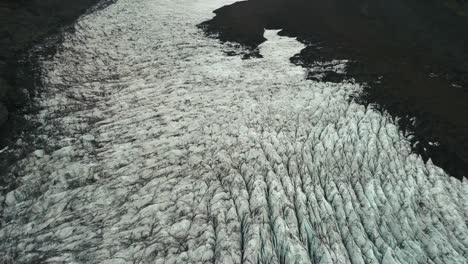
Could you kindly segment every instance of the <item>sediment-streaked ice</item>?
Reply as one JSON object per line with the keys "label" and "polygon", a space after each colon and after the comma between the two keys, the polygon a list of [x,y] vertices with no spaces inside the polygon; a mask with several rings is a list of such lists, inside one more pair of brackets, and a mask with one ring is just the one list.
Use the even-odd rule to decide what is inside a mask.
{"label": "sediment-streaked ice", "polygon": [[57,55],[52,60],[43,62],[45,90],[37,118],[43,123],[36,136],[40,145],[11,172],[20,177],[19,187],[2,198],[4,222],[0,229],[0,262],[9,263],[390,263],[465,263],[468,256],[468,184],[450,177],[431,163],[425,164],[419,156],[412,154],[409,141],[390,118],[349,100],[351,95],[360,91],[360,85],[349,82],[337,84],[305,81],[306,70],[290,63],[288,59],[304,47],[294,39],[278,36],[276,31],[265,31],[267,41],[259,47],[263,58],[243,60],[238,56],[228,57],[225,53],[240,48],[206,37],[196,25],[212,17],[212,11],[233,1],[228,0],[120,0],[105,9],[82,17],[76,25],[76,32],[67,36]]}

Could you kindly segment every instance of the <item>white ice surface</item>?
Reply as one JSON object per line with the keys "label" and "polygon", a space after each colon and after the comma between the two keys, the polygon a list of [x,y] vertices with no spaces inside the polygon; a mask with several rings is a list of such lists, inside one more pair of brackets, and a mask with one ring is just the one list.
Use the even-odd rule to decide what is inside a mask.
{"label": "white ice surface", "polygon": [[290,58],[304,47],[294,39],[277,36],[276,31],[266,31],[267,40],[260,48],[263,59],[241,60],[240,56],[228,57],[224,52],[234,47],[204,36],[195,25],[212,17],[212,11],[234,0],[120,0],[105,9],[82,17],[77,24],[75,34],[67,35],[63,46],[53,60],[42,62],[47,90],[41,102],[42,111],[35,117],[43,122],[37,136],[45,141],[31,155],[18,163],[14,171],[21,180],[19,187],[2,198],[4,222],[0,229],[0,263],[7,263],[395,263],[465,263],[468,255],[468,185],[448,176],[439,168],[411,153],[409,141],[389,118],[348,100],[350,95],[360,91],[360,85],[349,83],[322,83],[305,80],[306,70],[288,63]]}

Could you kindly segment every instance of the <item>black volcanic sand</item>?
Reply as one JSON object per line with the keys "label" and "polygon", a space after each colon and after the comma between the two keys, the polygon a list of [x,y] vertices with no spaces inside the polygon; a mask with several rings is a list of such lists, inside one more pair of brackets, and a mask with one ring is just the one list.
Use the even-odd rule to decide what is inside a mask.
{"label": "black volcanic sand", "polygon": [[[25,121],[24,115],[33,111],[33,98],[38,95],[38,90],[41,86],[39,79],[40,72],[37,68],[37,56],[54,56],[56,48],[62,41],[62,35],[57,33],[66,30],[73,30],[69,26],[81,15],[89,10],[101,8],[110,3],[111,0],[0,0],[0,150],[12,145],[19,137],[21,133],[28,134],[30,130],[35,129],[34,121]],[[7,151],[0,153],[0,191],[12,188],[14,184],[14,179],[7,179],[6,175],[11,164],[27,151],[23,149],[22,153]],[[27,52],[38,43],[42,43],[49,37],[48,45],[43,46],[34,56]]]}
{"label": "black volcanic sand", "polygon": [[[334,59],[344,59],[351,60],[345,76],[329,72],[321,81],[338,82],[353,79],[360,83],[366,83],[364,93],[353,100],[366,105],[372,105],[396,117],[401,128],[415,136],[412,140],[413,150],[421,155],[425,161],[429,159],[455,177],[461,179],[468,176],[468,1],[464,0],[272,0],[250,0],[223,7],[215,11],[216,17],[199,25],[209,34],[213,34],[223,41],[231,41],[238,42],[250,48],[251,54],[255,54],[257,46],[265,40],[263,37],[264,29],[283,29],[280,34],[295,37],[308,46],[302,52],[291,59],[294,63],[307,67],[318,61],[328,61]],[[436,141],[440,146],[429,143]]]}

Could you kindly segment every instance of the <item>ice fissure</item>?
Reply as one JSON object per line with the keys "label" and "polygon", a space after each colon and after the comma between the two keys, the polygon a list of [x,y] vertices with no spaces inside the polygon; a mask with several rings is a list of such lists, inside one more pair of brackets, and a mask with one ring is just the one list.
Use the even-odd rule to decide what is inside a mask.
{"label": "ice fissure", "polygon": [[[350,96],[361,91],[360,85],[351,82],[331,83],[305,80],[306,70],[289,62],[304,46],[294,39],[278,36],[277,31],[265,31],[267,41],[258,48],[263,57],[244,60],[237,56],[226,56],[231,50],[238,54],[242,48],[206,37],[196,25],[211,17],[214,9],[233,2],[229,0],[120,0],[110,6],[81,18],[54,58],[42,62],[46,90],[40,103],[41,110],[36,117],[43,124],[37,134],[37,150],[19,162],[13,172],[21,178],[19,187],[2,198],[3,221],[0,230],[0,262],[11,263],[397,263],[465,263],[468,256],[468,229],[466,223],[468,212],[468,184],[447,176],[440,168],[412,153],[409,139],[388,116],[350,101]],[[337,69],[345,68],[346,61],[339,61]]]}

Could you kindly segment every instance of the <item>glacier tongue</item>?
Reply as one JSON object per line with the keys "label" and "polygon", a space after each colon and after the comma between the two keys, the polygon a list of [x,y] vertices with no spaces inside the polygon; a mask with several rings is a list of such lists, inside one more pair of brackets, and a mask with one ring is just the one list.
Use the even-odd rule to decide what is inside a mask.
{"label": "glacier tongue", "polygon": [[409,142],[391,119],[373,110],[349,101],[349,96],[361,90],[359,85],[351,83],[324,83],[305,80],[305,70],[290,63],[288,59],[304,47],[294,39],[278,36],[276,31],[265,31],[266,42],[259,47],[263,58],[246,59],[226,56],[224,52],[239,48],[207,37],[195,26],[210,17],[216,8],[234,2],[230,0],[120,0],[105,9],[82,17],[76,24],[76,32],[67,36],[60,51],[52,60],[43,62],[46,91],[40,104],[42,111],[35,117],[43,123],[37,135],[45,143],[29,156],[18,163],[14,173],[20,176],[21,186],[6,195],[3,210],[4,221],[0,229],[0,262],[5,263],[465,263],[468,256],[468,185],[446,175],[441,169],[411,153]]}

